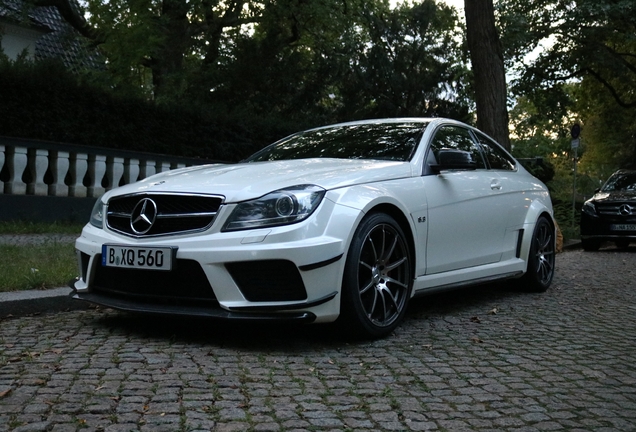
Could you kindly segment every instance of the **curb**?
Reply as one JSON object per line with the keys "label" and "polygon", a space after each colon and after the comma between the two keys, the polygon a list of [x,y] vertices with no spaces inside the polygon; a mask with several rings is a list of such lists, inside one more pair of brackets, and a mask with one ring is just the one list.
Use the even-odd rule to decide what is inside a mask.
{"label": "curb", "polygon": [[[71,299],[72,288],[67,287],[42,290],[31,290],[0,293],[0,319],[46,313],[52,313],[69,310],[75,310],[88,309],[91,305],[87,302]],[[568,250],[577,249],[581,247],[580,241],[568,241],[563,246],[563,250]]]}
{"label": "curb", "polygon": [[0,293],[0,319],[46,313],[53,313],[68,310],[88,309],[89,304],[85,302],[77,300],[73,300],[70,296],[72,289],[68,287],[57,288],[44,290],[31,290],[12,292]]}
{"label": "curb", "polygon": [[562,250],[570,250],[577,249],[582,247],[581,242],[580,240],[569,240],[565,242],[564,242]]}

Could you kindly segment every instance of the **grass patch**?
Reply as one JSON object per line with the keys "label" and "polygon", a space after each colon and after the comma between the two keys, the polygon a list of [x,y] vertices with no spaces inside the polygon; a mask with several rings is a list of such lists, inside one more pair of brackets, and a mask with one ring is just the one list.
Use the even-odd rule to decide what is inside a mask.
{"label": "grass patch", "polygon": [[0,292],[6,292],[22,290],[52,288],[66,286],[68,282],[78,274],[77,261],[73,244],[61,243],[54,241],[49,241],[42,244],[32,245],[0,245]]}
{"label": "grass patch", "polygon": [[24,221],[5,221],[0,223],[0,235],[5,234],[43,234],[47,233],[62,234],[80,234],[84,224],[74,223],[76,224],[54,222],[56,223],[39,223]]}
{"label": "grass patch", "polygon": [[[73,244],[52,239],[36,244],[15,245],[11,244],[0,244],[0,292],[4,292],[34,289],[44,289],[64,286],[78,274],[77,261]],[[39,223],[24,221],[2,221],[0,225],[0,235],[55,234],[68,234],[76,236],[80,235],[83,225],[78,223]]]}

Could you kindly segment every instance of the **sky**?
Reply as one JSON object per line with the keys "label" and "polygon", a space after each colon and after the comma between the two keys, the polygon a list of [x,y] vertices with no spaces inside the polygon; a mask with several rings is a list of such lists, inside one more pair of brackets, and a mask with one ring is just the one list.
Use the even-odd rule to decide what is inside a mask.
{"label": "sky", "polygon": [[459,11],[463,11],[464,0],[439,0],[451,6],[453,6]]}

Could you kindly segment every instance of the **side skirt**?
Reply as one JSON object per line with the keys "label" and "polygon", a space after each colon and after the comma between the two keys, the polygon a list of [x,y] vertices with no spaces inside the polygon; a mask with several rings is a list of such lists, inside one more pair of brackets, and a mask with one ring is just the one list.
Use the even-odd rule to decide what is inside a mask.
{"label": "side skirt", "polygon": [[441,273],[419,276],[414,282],[414,296],[442,291],[474,285],[489,283],[502,280],[520,277],[525,273],[527,264],[523,259],[515,258],[507,261],[476,267],[468,268]]}
{"label": "side skirt", "polygon": [[520,277],[524,272],[519,271],[517,272],[513,272],[496,276],[487,277],[442,285],[432,287],[419,290],[414,293],[414,297],[426,295],[444,291],[463,288],[468,286],[472,286],[486,284],[508,279],[512,279]]}

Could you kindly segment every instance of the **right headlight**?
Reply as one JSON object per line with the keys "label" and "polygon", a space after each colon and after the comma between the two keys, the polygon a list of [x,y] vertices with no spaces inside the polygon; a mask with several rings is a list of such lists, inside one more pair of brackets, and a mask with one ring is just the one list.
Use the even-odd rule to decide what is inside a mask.
{"label": "right headlight", "polygon": [[99,197],[93,207],[90,218],[90,224],[98,228],[102,229],[104,221],[104,211],[105,205],[102,201],[101,197]]}
{"label": "right headlight", "polygon": [[310,216],[321,202],[325,192],[323,188],[313,185],[300,185],[275,191],[256,199],[239,203],[229,217],[222,231],[230,231],[279,226],[299,222]]}
{"label": "right headlight", "polygon": [[582,209],[583,212],[591,216],[597,216],[597,214],[595,206],[593,201],[589,200],[583,204]]}

